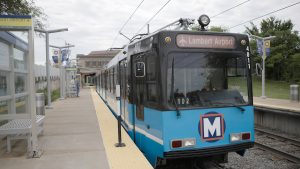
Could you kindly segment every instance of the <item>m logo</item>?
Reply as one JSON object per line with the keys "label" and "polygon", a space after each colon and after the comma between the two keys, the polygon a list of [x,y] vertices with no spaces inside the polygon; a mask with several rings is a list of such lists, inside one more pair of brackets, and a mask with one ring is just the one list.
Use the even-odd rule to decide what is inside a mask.
{"label": "m logo", "polygon": [[223,139],[225,127],[224,129],[224,125],[223,115],[218,113],[212,112],[209,113],[205,114],[200,116],[200,123],[199,127],[200,131],[200,134],[203,141],[211,141]]}

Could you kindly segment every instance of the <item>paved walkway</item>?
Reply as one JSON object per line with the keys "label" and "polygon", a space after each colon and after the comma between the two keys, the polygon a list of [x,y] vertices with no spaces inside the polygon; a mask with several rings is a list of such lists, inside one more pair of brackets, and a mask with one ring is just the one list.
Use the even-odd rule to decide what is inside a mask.
{"label": "paved walkway", "polygon": [[263,99],[259,97],[254,97],[254,105],[257,106],[265,107],[270,108],[274,108],[283,110],[287,110],[295,112],[299,112],[300,114],[300,103],[298,102],[293,102],[289,100],[278,99],[274,99],[270,98]]}
{"label": "paved walkway", "polygon": [[[25,154],[25,145],[21,145],[26,141],[19,141],[14,146],[11,154],[4,154],[0,155],[0,169],[108,169],[109,167],[107,160],[105,149],[103,144],[93,101],[90,93],[90,89],[83,89],[79,98],[71,98],[61,101],[57,101],[53,103],[54,109],[46,110],[46,118],[44,126],[45,130],[44,135],[39,138],[40,144],[44,152],[41,158],[30,159],[26,159]],[[0,148],[4,149],[2,146]]]}

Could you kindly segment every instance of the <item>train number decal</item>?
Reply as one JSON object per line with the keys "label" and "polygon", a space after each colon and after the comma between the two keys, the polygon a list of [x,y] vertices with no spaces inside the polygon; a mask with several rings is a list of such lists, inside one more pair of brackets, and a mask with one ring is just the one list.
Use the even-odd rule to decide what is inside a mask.
{"label": "train number decal", "polygon": [[225,122],[222,114],[221,114],[214,112],[210,112],[200,116],[200,122],[199,127],[201,139],[203,141],[213,142],[224,138],[225,126]]}

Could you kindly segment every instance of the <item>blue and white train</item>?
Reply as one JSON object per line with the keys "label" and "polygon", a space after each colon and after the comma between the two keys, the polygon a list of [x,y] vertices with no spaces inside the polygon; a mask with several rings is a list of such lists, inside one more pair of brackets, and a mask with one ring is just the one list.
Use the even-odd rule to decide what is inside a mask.
{"label": "blue and white train", "polygon": [[[204,31],[174,31],[162,30],[130,43],[110,61],[104,70],[96,76],[97,92],[117,116],[120,112],[122,124],[132,139],[153,166],[159,166],[170,160],[180,158],[196,158],[211,157],[217,159],[221,162],[226,162],[228,152],[235,152],[243,156],[245,150],[254,146],[254,113],[248,36],[243,34],[223,33]],[[119,111],[116,96],[116,85],[120,85],[120,106]],[[199,18],[202,28],[208,24],[209,18],[203,16]]]}

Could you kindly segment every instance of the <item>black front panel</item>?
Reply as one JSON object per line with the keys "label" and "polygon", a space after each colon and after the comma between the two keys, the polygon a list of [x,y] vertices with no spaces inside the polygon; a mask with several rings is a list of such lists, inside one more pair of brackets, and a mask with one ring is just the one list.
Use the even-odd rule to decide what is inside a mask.
{"label": "black front panel", "polygon": [[196,149],[190,150],[174,151],[166,152],[164,153],[164,157],[168,159],[174,158],[178,158],[197,157],[204,157],[217,155],[224,154],[230,152],[235,152],[251,148],[255,145],[254,144],[253,142],[247,142],[249,143],[244,143],[226,146],[211,148]]}

